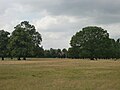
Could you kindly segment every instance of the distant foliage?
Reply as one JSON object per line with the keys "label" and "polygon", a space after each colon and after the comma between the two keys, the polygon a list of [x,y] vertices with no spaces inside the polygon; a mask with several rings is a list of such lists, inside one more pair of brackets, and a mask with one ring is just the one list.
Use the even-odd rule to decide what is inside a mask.
{"label": "distant foliage", "polygon": [[67,58],[67,53],[68,55],[67,50],[66,48],[65,50],[65,48],[61,50],[62,49],[56,49],[50,48],[50,50],[45,50],[44,53],[44,57],[47,58]]}

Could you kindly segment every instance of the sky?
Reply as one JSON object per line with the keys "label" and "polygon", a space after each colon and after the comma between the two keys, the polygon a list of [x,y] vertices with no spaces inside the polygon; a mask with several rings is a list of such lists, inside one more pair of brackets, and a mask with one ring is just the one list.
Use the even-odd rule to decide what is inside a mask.
{"label": "sky", "polygon": [[83,28],[87,26],[96,26],[101,27],[106,30],[107,30],[110,35],[110,37],[115,39],[120,38],[120,0],[0,0],[0,30],[3,30],[11,32],[15,29],[13,28],[22,21],[29,21],[30,23],[31,24],[35,26],[37,31],[41,34],[43,39],[42,44],[42,45],[45,49],[54,48],[61,48],[61,49],[70,47],[69,43],[71,38],[75,33],[79,31]]}

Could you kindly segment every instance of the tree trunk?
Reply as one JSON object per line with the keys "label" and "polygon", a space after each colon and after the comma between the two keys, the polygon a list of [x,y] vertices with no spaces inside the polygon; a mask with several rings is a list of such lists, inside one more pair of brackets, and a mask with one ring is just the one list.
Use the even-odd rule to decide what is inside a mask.
{"label": "tree trunk", "polygon": [[26,60],[26,57],[23,57],[23,60]]}
{"label": "tree trunk", "polygon": [[93,56],[92,58],[91,56],[90,60],[94,60]]}
{"label": "tree trunk", "polygon": [[13,57],[10,58],[13,59]]}
{"label": "tree trunk", "polygon": [[21,60],[19,56],[18,59],[19,60]]}
{"label": "tree trunk", "polygon": [[2,57],[2,60],[4,60],[4,57]]}

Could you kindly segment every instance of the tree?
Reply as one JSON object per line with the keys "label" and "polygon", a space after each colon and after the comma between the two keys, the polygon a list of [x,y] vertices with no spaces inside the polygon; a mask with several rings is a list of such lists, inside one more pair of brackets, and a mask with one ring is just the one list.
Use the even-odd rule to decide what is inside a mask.
{"label": "tree", "polygon": [[42,39],[41,34],[40,33],[36,31],[35,26],[28,23],[30,22],[26,21],[23,21],[23,23],[22,21],[20,25],[19,23],[16,27],[18,27],[22,29],[24,29],[24,31],[28,32],[31,37],[31,41],[34,47],[36,47],[37,45],[37,47],[41,45]]}
{"label": "tree", "polygon": [[3,61],[5,59],[3,58],[7,55],[8,51],[8,47],[7,47],[10,33],[6,31],[2,30],[0,30],[0,58],[1,56]]}
{"label": "tree", "polygon": [[51,58],[50,50],[44,50],[44,57],[47,58]]}
{"label": "tree", "polygon": [[57,58],[61,58],[62,54],[62,53],[61,49],[57,49],[56,52]]}
{"label": "tree", "polygon": [[63,53],[64,52],[60,50],[62,49],[56,49],[50,48],[50,50],[45,50],[44,52],[44,56],[47,58],[63,58],[64,54],[67,54],[66,51],[66,49],[64,50],[65,52]]}
{"label": "tree", "polygon": [[75,59],[73,58],[77,59],[79,58],[79,56],[80,51],[79,47],[72,47],[68,49],[68,58],[72,58]]}
{"label": "tree", "polygon": [[39,32],[37,32],[34,26],[34,25],[29,24],[29,22],[27,21],[23,21],[25,22],[22,22],[16,26],[14,31],[13,31],[11,36],[10,39],[9,45],[12,55],[18,57],[18,60],[20,60],[20,56],[21,58],[22,56],[25,61],[27,56],[31,56],[34,55],[34,48],[35,50],[37,46],[37,49],[41,43],[42,40],[41,35]]}
{"label": "tree", "polygon": [[57,58],[57,50],[56,49],[50,48],[50,54],[51,58]]}
{"label": "tree", "polygon": [[[101,58],[102,53],[100,52],[102,51],[106,48],[110,47],[109,43],[110,43],[109,35],[106,30],[105,30],[100,27],[92,26],[88,26],[90,27],[86,27],[82,29],[82,30],[78,32],[74,35],[73,36],[70,42],[70,46],[71,44],[72,48],[76,48],[77,47],[79,51],[79,57],[81,56],[87,58],[89,58],[93,60],[94,58],[98,59],[96,58]],[[76,54],[78,53],[77,51]]]}
{"label": "tree", "polygon": [[118,59],[120,58],[120,39],[117,39],[117,40],[114,45],[115,58]]}
{"label": "tree", "polygon": [[9,45],[12,55],[13,56],[18,57],[18,60],[20,60],[20,57],[26,57],[28,53],[29,53],[31,48],[30,49],[31,45],[31,38],[29,34],[30,33],[28,33],[22,29],[20,28],[16,28],[16,30],[14,30],[11,37],[10,36],[10,41]]}
{"label": "tree", "polygon": [[34,50],[34,54],[33,57],[42,58],[44,57],[44,51],[43,47],[37,46],[36,46]]}
{"label": "tree", "polygon": [[63,58],[67,58],[68,51],[66,51],[68,50],[64,48],[62,51],[62,56]]}

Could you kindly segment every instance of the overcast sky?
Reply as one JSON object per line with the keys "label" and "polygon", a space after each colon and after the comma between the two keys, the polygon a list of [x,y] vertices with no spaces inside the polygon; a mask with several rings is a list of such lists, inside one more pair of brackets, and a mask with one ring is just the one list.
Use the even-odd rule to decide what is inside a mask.
{"label": "overcast sky", "polygon": [[41,33],[43,39],[42,44],[45,49],[54,48],[68,48],[71,37],[78,31],[87,26],[98,26],[103,28],[109,32],[111,38],[120,38],[120,0],[0,0],[0,29],[3,29],[7,31],[12,32],[13,31],[15,26],[21,22],[26,20],[30,22],[30,24],[31,24],[35,25],[36,29]]}

